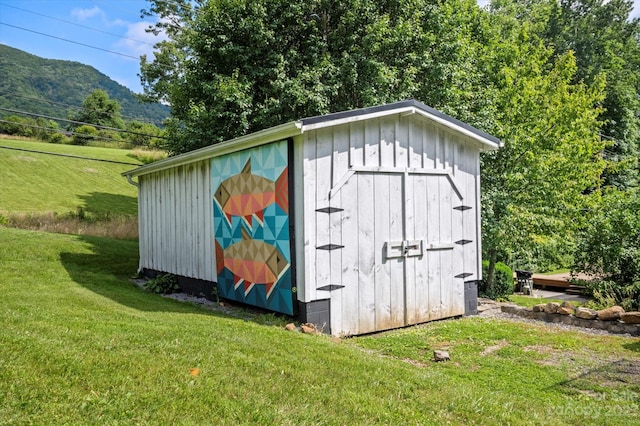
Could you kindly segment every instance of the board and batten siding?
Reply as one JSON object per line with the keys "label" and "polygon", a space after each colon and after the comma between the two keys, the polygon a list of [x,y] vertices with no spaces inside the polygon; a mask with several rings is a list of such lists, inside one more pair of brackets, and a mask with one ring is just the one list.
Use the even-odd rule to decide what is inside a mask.
{"label": "board and batten siding", "polygon": [[214,282],[217,278],[215,267],[215,254],[212,225],[213,217],[211,193],[211,163],[209,159],[175,167],[139,177],[139,203],[140,219],[139,223],[140,269],[144,268],[187,277],[206,280]]}
{"label": "board and batten siding", "polygon": [[[479,143],[418,115],[395,114],[377,118],[311,130],[303,135],[302,151],[294,162],[303,169],[297,175],[304,180],[303,188],[298,188],[304,207],[304,219],[297,222],[303,229],[303,242],[298,241],[303,258],[299,260],[299,278],[305,283],[298,296],[302,302],[331,298],[331,329],[351,335],[456,315],[464,314],[464,281],[481,279],[479,223]],[[400,260],[386,259],[382,249],[386,241],[403,239],[420,234],[426,246],[433,245],[433,249],[425,248],[424,255]],[[350,249],[318,250],[330,244]],[[343,209],[332,213],[317,211],[326,208]],[[404,287],[388,283],[405,282]],[[328,285],[338,289],[327,292]],[[448,250],[437,249],[444,243]]]}

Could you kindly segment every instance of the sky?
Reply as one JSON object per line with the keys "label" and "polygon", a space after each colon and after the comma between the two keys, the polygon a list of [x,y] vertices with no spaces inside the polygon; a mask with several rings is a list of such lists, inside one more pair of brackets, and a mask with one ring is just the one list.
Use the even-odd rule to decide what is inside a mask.
{"label": "sky", "polygon": [[137,93],[142,91],[138,75],[140,68],[140,55],[145,54],[152,58],[153,46],[159,39],[144,30],[155,21],[149,17],[141,18],[140,10],[148,7],[148,2],[144,0],[0,0],[0,44],[4,44],[44,58],[75,61],[92,66],[112,79]]}
{"label": "sky", "polygon": [[[140,10],[148,7],[147,0],[0,0],[0,44],[4,44],[44,58],[71,60],[92,66],[109,77],[137,93],[142,91],[139,76],[139,56],[145,54],[152,59],[153,44],[160,40],[144,30],[155,21],[149,17],[141,18]],[[636,0],[632,17],[640,17],[640,0]],[[488,0],[477,0],[482,7],[487,4]]]}

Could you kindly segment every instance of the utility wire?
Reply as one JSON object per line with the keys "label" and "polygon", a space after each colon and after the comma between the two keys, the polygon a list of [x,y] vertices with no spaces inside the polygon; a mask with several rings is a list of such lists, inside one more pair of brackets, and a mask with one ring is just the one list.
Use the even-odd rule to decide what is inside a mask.
{"label": "utility wire", "polygon": [[141,58],[121,53],[98,47],[75,41],[36,31],[22,27],[9,24],[0,21],[0,25],[3,25],[17,29],[29,32],[48,37],[87,47],[98,50],[110,53],[129,58],[137,60]]}
{"label": "utility wire", "polygon": [[[6,92],[0,92],[0,96],[4,96],[15,97],[49,103],[63,106],[80,110],[84,110],[84,107],[50,100],[46,99],[12,93]],[[134,117],[129,115],[125,115],[121,117],[155,125],[155,123],[148,121],[147,122],[148,118],[142,117]],[[99,113],[105,115],[109,114],[105,111],[91,110],[91,112]]]}
{"label": "utility wire", "polygon": [[119,129],[117,128],[90,123],[67,119],[40,114],[8,108],[0,107],[0,110],[2,110],[13,113],[20,114],[42,118],[48,119],[56,121],[62,121],[82,125],[87,125],[95,127],[100,129],[128,133],[143,136],[156,138],[161,139],[168,139],[167,137],[161,136],[157,136],[139,132],[123,129]]}
{"label": "utility wire", "polygon": [[55,153],[43,151],[33,150],[26,149],[13,147],[3,146],[0,145],[0,148],[3,149],[13,150],[25,152],[35,153],[48,155],[59,156],[70,158],[86,160],[95,161],[105,162],[119,164],[127,165],[140,166],[140,163],[119,162],[121,161],[103,159],[99,159],[88,157],[78,156],[69,154]]}
{"label": "utility wire", "polygon": [[105,31],[92,27],[76,23],[58,18],[47,15],[33,11],[10,5],[4,3],[0,3],[0,6],[7,7],[26,12],[43,17],[68,24],[87,29],[97,32],[109,35],[117,38],[124,39],[151,46],[154,44],[147,42],[126,37],[116,34]]}

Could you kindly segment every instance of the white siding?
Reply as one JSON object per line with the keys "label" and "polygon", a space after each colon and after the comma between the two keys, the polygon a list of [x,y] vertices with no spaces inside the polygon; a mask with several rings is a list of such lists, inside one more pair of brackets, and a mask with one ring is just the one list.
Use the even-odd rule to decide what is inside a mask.
{"label": "white siding", "polygon": [[196,163],[173,168],[141,177],[139,183],[140,247],[140,267],[188,277],[212,281],[216,281],[215,266],[215,252],[213,244],[210,161],[201,161]]}
{"label": "white siding", "polygon": [[[359,333],[456,315],[464,314],[464,281],[479,279],[478,146],[465,138],[421,116],[399,114],[312,130],[305,134],[301,158],[296,165],[301,166],[304,217],[297,221],[302,225],[304,266],[304,290],[298,293],[299,300],[306,302],[331,297],[331,324],[333,333]],[[391,238],[424,239],[425,244],[449,244],[446,250],[425,250],[423,257],[400,260],[384,259],[383,246]],[[351,249],[316,250],[324,244],[350,245]],[[332,214],[316,211],[328,207],[345,209]],[[330,292],[317,289],[328,285],[345,286]],[[401,281],[405,287],[382,285]],[[464,239],[473,241],[468,244],[451,244]],[[462,205],[472,208],[462,211],[453,209]],[[473,274],[464,278],[454,277],[463,273]]]}

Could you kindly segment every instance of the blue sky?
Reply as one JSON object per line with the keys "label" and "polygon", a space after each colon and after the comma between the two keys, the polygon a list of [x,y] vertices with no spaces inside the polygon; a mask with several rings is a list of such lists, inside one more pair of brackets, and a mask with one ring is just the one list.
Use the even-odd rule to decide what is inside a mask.
{"label": "blue sky", "polygon": [[[140,10],[149,6],[146,0],[0,0],[0,43],[46,58],[76,61],[92,66],[116,81],[137,93],[141,92],[139,77],[139,56],[144,53],[151,57],[153,49],[152,45],[159,39],[144,31],[153,21],[152,17],[140,18]],[[640,0],[637,0],[635,9],[632,16],[636,17],[640,16]],[[98,48],[101,50],[59,39],[64,39]],[[478,0],[479,5],[485,5],[488,0]]]}
{"label": "blue sky", "polygon": [[[154,44],[158,38],[144,31],[154,20],[150,17],[141,18],[140,10],[149,6],[146,0],[0,0],[0,43],[13,47],[44,58],[76,61],[92,66],[116,81],[137,93],[141,92],[139,77],[139,58],[142,53],[151,56]],[[100,50],[59,39],[64,39],[104,49]]]}

